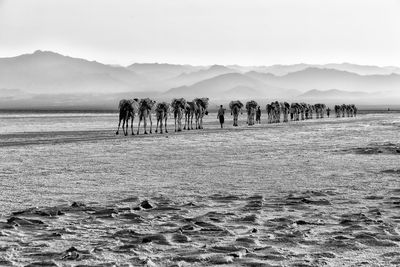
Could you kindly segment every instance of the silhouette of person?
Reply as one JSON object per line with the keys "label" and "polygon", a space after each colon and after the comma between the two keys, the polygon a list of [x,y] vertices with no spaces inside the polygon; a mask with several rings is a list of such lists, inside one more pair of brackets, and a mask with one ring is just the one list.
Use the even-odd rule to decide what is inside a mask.
{"label": "silhouette of person", "polygon": [[220,107],[218,111],[217,118],[217,120],[218,118],[221,126],[221,128],[223,128],[224,118],[225,112],[225,108],[224,110],[223,105],[220,105]]}
{"label": "silhouette of person", "polygon": [[331,111],[329,107],[328,108],[328,109],[326,110],[327,114],[328,119],[330,115],[330,111]]}

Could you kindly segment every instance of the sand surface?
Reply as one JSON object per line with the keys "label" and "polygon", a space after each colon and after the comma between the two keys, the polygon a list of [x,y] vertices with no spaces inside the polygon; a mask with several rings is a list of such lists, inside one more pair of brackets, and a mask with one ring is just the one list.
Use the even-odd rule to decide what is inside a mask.
{"label": "sand surface", "polygon": [[115,114],[73,117],[57,116],[29,117],[27,126],[23,124],[23,118],[5,116],[1,117],[0,145],[0,266],[144,266],[205,266],[221,264],[232,266],[400,266],[400,114],[366,114],[355,118],[325,119],[269,125],[265,124],[247,127],[242,117],[240,127],[233,128],[229,119],[224,130],[218,129],[213,113],[207,118],[204,130],[175,133],[170,125],[168,135],[115,136]]}

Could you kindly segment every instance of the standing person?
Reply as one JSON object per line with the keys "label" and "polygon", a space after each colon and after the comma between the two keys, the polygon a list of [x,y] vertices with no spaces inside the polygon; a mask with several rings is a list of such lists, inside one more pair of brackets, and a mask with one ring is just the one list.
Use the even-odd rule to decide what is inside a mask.
{"label": "standing person", "polygon": [[261,110],[259,105],[256,111],[256,123],[260,124],[261,122]]}
{"label": "standing person", "polygon": [[327,113],[327,114],[328,119],[330,115],[330,111],[331,111],[329,107],[328,107],[326,111]]}
{"label": "standing person", "polygon": [[218,118],[221,126],[222,129],[223,127],[224,120],[225,108],[224,110],[223,105],[220,105],[220,107],[218,111],[217,118],[217,120]]}

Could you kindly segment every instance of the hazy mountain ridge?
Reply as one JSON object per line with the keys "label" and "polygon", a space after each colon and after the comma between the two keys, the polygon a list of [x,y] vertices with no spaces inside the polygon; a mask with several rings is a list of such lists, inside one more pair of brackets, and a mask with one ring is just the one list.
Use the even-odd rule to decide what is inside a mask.
{"label": "hazy mountain ridge", "polygon": [[144,82],[144,78],[125,68],[107,65],[98,62],[64,56],[56,53],[45,51],[36,51],[35,53],[23,55],[17,57],[11,58],[0,59],[0,88],[15,88],[34,93],[76,93],[85,92],[102,93],[124,91],[132,91],[135,85]]}
{"label": "hazy mountain ridge", "polygon": [[[231,97],[229,92],[234,92],[236,97],[248,98],[250,96],[257,96],[252,94],[258,93],[258,98],[259,97],[287,97],[299,94],[300,92],[296,90],[284,89],[271,86],[259,80],[240,73],[227,73],[208,79],[201,81],[190,86],[184,86],[168,90],[165,94],[170,96],[181,95],[184,97],[191,97],[202,94],[208,95],[213,98],[222,99]],[[249,91],[245,89],[251,89]]]}
{"label": "hazy mountain ridge", "polygon": [[201,66],[183,65],[160,63],[135,63],[126,67],[138,74],[143,76],[161,81],[178,77],[180,75],[197,71],[205,68]]}
{"label": "hazy mountain ridge", "polygon": [[303,70],[287,74],[283,76],[277,76],[269,74],[261,74],[253,72],[247,74],[257,78],[270,85],[288,89],[293,88],[302,91],[306,91],[312,89],[327,90],[334,89],[338,89],[346,91],[363,91],[367,92],[384,91],[391,91],[396,92],[400,85],[400,74],[380,75],[361,75],[345,71],[332,69],[308,68]]}
{"label": "hazy mountain ridge", "polygon": [[311,98],[326,97],[342,98],[343,97],[364,97],[369,95],[368,93],[356,91],[349,92],[336,89],[327,90],[323,91],[323,90],[312,89],[298,96],[299,97]]}
{"label": "hazy mountain ridge", "polygon": [[[9,58],[0,58],[0,107],[16,105],[23,102],[27,105],[30,101],[43,104],[51,101],[53,95],[54,103],[47,103],[51,105],[71,105],[75,102],[86,106],[92,100],[96,105],[100,103],[114,106],[119,97],[142,97],[147,96],[159,99],[167,99],[180,96],[190,98],[200,96],[206,96],[211,99],[246,98],[257,98],[300,99],[313,101],[319,99],[362,99],[374,102],[376,96],[391,100],[395,97],[400,98],[400,69],[396,67],[365,66],[347,63],[318,65],[304,64],[264,66],[253,67],[234,65],[193,66],[189,65],[148,63],[135,63],[127,67],[106,65],[99,62],[65,56],[53,52],[43,51],[37,51],[32,54],[26,54]],[[80,99],[79,95],[85,96]]]}
{"label": "hazy mountain ridge", "polygon": [[250,66],[228,65],[227,67],[243,72],[250,72],[252,71],[257,72],[268,73],[272,74],[276,76],[283,76],[293,72],[296,72],[304,70],[308,68],[332,69],[350,72],[361,75],[381,75],[400,74],[400,67],[388,66],[381,67],[377,66],[362,65],[347,63],[340,63],[318,64],[311,64],[299,63],[301,64],[286,65],[282,65],[278,64],[270,66]]}

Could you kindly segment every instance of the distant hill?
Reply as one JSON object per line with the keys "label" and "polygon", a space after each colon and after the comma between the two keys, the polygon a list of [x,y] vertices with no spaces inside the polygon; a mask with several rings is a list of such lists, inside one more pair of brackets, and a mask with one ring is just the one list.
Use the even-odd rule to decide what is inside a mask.
{"label": "distant hill", "polygon": [[272,86],[289,89],[296,89],[302,91],[307,91],[313,89],[324,90],[337,89],[345,91],[375,92],[380,91],[397,92],[400,87],[400,74],[380,75],[360,75],[350,72],[331,69],[308,68],[303,70],[295,72],[282,76],[277,76],[270,74],[251,72],[245,74],[247,75],[256,78]]}
{"label": "distant hill", "polygon": [[190,86],[182,86],[168,90],[164,95],[176,96],[181,95],[184,97],[192,97],[200,95],[204,95],[216,98],[227,98],[231,97],[230,93],[234,93],[236,98],[240,97],[247,98],[257,92],[259,97],[282,97],[292,95],[297,95],[299,92],[295,90],[290,90],[273,87],[258,80],[240,73],[229,73],[198,82]]}
{"label": "distant hill", "polygon": [[129,69],[140,75],[149,79],[155,79],[159,81],[163,81],[169,79],[175,78],[175,77],[189,73],[195,72],[205,68],[205,67],[187,65],[165,64],[151,63],[135,63],[127,67]]}
{"label": "distant hill", "polygon": [[312,99],[310,98],[338,98],[342,99],[352,97],[352,98],[357,97],[365,97],[369,95],[368,93],[362,92],[351,92],[334,89],[328,90],[325,91],[321,90],[312,89],[298,96],[299,97]]}
{"label": "distant hill", "polygon": [[393,73],[396,74],[400,74],[400,68],[396,67],[387,66],[385,67],[372,66],[366,65],[361,65],[346,63],[337,64],[331,63],[332,64],[319,65],[318,64],[319,68],[324,68],[340,70],[350,72],[361,75],[389,75]]}
{"label": "distant hill", "polygon": [[219,76],[220,75],[231,73],[235,73],[238,71],[219,65],[213,65],[211,67],[194,72],[188,73],[183,73],[176,77],[168,81],[177,85],[191,85],[201,81],[204,80]]}
{"label": "distant hill", "polygon": [[387,66],[383,67],[375,66],[360,65],[347,63],[340,63],[318,64],[308,64],[300,63],[302,64],[284,65],[260,66],[247,66],[231,65],[227,67],[237,70],[241,72],[251,72],[251,71],[263,73],[268,73],[272,74],[276,76],[282,76],[286,75],[290,73],[301,71],[309,68],[328,69],[351,72],[356,74],[363,75],[381,75],[400,74],[400,68],[391,66]]}
{"label": "distant hill", "polygon": [[0,58],[0,88],[9,89],[18,89],[32,93],[104,93],[128,91],[135,91],[145,80],[135,73],[123,67],[118,67],[107,65],[92,61],[64,56],[56,53],[44,51],[37,51],[32,54],[28,54],[10,58]]}

